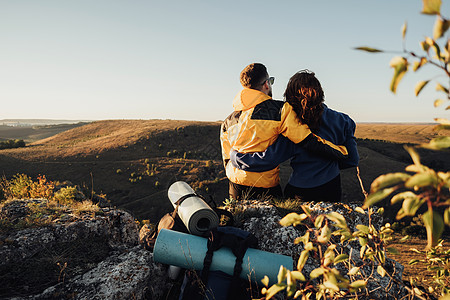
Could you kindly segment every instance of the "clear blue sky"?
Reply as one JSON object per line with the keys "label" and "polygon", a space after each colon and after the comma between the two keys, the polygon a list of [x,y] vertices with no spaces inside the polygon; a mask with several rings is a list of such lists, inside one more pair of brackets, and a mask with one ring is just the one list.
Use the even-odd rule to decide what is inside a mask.
{"label": "clear blue sky", "polygon": [[[261,62],[267,66],[271,76],[275,76],[274,97],[280,100],[289,77],[297,71],[306,68],[315,72],[323,86],[328,106],[336,110],[345,112],[358,122],[433,122],[433,117],[448,117],[443,108],[434,108],[433,102],[439,95],[434,91],[435,85],[427,86],[422,96],[414,97],[413,88],[417,81],[434,75],[431,68],[407,74],[395,95],[388,90],[393,71],[388,65],[394,54],[373,54],[352,50],[358,46],[369,46],[390,50],[402,50],[401,25],[408,21],[407,49],[418,50],[418,42],[426,36],[431,36],[435,17],[421,14],[422,0],[393,0],[253,1],[203,1],[81,0],[73,1],[51,0],[0,0],[0,119],[13,118],[37,118],[91,120],[114,119],[174,119],[212,121],[223,120],[232,112],[232,99],[240,89],[239,73],[248,63]],[[450,12],[448,0],[444,0],[442,12]]]}

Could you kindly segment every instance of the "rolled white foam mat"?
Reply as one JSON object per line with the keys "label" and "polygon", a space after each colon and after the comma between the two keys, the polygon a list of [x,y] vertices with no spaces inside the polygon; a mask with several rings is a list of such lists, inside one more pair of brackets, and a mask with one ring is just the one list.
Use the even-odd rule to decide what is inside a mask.
{"label": "rolled white foam mat", "polygon": [[184,197],[186,197],[179,206],[178,210],[178,214],[181,219],[190,233],[196,235],[202,235],[212,229],[217,227],[219,224],[219,219],[217,215],[211,207],[195,194],[194,190],[184,181],[177,181],[170,186],[168,190],[168,197],[175,209],[177,201]]}

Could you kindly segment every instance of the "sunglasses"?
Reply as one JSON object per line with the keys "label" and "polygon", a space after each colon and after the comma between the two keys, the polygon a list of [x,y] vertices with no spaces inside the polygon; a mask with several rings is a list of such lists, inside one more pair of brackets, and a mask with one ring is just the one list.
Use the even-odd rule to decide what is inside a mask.
{"label": "sunglasses", "polygon": [[265,80],[268,81],[269,84],[271,85],[275,84],[274,83],[275,78],[274,77],[270,77],[267,79]]}

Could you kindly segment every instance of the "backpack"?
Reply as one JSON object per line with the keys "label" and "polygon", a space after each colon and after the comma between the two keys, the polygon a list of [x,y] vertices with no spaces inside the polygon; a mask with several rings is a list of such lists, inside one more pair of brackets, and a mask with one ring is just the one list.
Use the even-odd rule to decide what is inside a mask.
{"label": "backpack", "polygon": [[[205,256],[203,270],[199,271],[191,270],[186,270],[182,284],[180,289],[179,300],[242,300],[252,299],[252,292],[258,292],[258,288],[247,280],[240,279],[240,275],[242,268],[243,258],[248,247],[256,248],[257,244],[257,239],[253,234],[235,227],[227,226],[220,226],[209,232],[207,247],[207,252]],[[236,258],[233,275],[229,275],[221,271],[209,271],[211,265],[214,252],[223,247],[231,249]]]}

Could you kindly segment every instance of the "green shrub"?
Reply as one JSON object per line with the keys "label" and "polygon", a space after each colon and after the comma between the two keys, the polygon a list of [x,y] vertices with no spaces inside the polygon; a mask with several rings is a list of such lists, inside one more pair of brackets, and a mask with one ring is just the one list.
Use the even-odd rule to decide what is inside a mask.
{"label": "green shrub", "polygon": [[20,140],[16,139],[14,140],[9,140],[0,142],[0,149],[9,149],[14,148],[25,147],[26,145],[24,141],[25,140]]}
{"label": "green shrub", "polygon": [[3,199],[15,199],[38,198],[42,198],[51,199],[54,193],[55,183],[46,179],[45,175],[38,176],[37,181],[33,181],[28,175],[24,174],[17,174],[9,181],[4,178],[0,181],[0,188],[2,189]]}
{"label": "green shrub", "polygon": [[54,195],[54,199],[58,201],[58,203],[65,205],[69,205],[74,203],[74,202],[83,200],[83,195],[78,190],[76,187],[64,187],[57,191]]}

